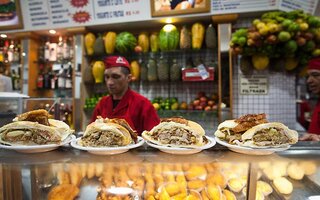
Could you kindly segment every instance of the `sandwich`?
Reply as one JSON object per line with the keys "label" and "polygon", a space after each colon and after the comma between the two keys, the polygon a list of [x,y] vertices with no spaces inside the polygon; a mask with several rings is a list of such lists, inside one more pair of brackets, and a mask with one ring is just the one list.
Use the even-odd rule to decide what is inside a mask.
{"label": "sandwich", "polygon": [[0,142],[7,145],[37,145],[54,144],[58,144],[68,137],[73,132],[67,124],[62,121],[47,118],[50,116],[47,111],[43,110],[35,110],[19,115],[13,119],[13,122],[6,125],[0,128]]}
{"label": "sandwich", "polygon": [[219,124],[217,131],[215,132],[215,136],[231,144],[234,144],[241,140],[241,137],[244,132],[255,126],[261,124],[269,122],[267,121],[265,113],[260,113],[262,114],[250,114],[244,115],[236,119],[232,120],[227,120]]}
{"label": "sandwich", "polygon": [[202,146],[209,142],[205,136],[205,132],[203,128],[198,123],[178,117],[171,118],[167,118],[161,119],[160,123],[149,131],[144,131],[141,136],[146,140],[158,145],[161,145],[175,147],[189,147],[194,148]]}
{"label": "sandwich", "polygon": [[285,147],[291,144],[293,144],[297,143],[298,139],[298,134],[295,130],[290,130],[288,127],[281,123],[277,122],[272,122],[270,123],[266,123],[255,126],[244,133],[243,133],[241,137],[242,143],[241,141],[240,145],[250,147],[260,148],[277,147]]}
{"label": "sandwich", "polygon": [[128,123],[123,119],[104,119],[100,118],[88,125],[84,133],[83,137],[79,140],[79,144],[83,146],[90,147],[111,147],[124,146],[135,143],[137,139],[137,135],[135,131],[133,131]]}
{"label": "sandwich", "polygon": [[0,142],[4,144],[11,145],[38,145],[53,144],[57,144],[64,140],[68,135],[70,133],[63,133],[59,131],[56,127],[52,126],[47,126],[40,124],[36,122],[26,121],[17,121],[8,124],[0,128]]}

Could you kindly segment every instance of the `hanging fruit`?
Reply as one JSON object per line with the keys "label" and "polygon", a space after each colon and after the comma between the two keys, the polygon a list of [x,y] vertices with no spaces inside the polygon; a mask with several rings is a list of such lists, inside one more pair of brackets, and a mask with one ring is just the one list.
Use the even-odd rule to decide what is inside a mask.
{"label": "hanging fruit", "polygon": [[115,49],[115,45],[116,39],[117,34],[114,32],[111,31],[106,34],[104,39],[105,49],[106,54],[113,54]]}
{"label": "hanging fruit", "polygon": [[216,31],[213,25],[211,24],[207,27],[205,37],[205,43],[207,48],[213,49],[217,48],[217,38]]}
{"label": "hanging fruit", "polygon": [[160,30],[159,37],[159,47],[161,51],[166,51],[175,50],[178,48],[179,42],[179,33],[176,27],[177,26],[175,26],[171,24],[167,24]]}
{"label": "hanging fruit", "polygon": [[104,78],[104,74],[105,66],[103,62],[101,61],[95,61],[93,66],[92,69],[92,73],[95,80],[95,83],[103,83]]}
{"label": "hanging fruit", "polygon": [[117,35],[116,40],[115,47],[118,52],[123,53],[121,54],[128,53],[134,51],[134,47],[135,48],[137,44],[137,40],[133,34],[129,32],[121,32],[121,33]]}
{"label": "hanging fruit", "polygon": [[93,55],[94,51],[93,47],[96,39],[95,35],[92,33],[90,32],[86,34],[85,37],[85,47],[87,55],[91,55],[89,56]]}
{"label": "hanging fruit", "polygon": [[149,50],[149,38],[147,33],[145,32],[141,33],[140,33],[138,37],[138,45],[142,48],[142,52],[147,53]]}
{"label": "hanging fruit", "polygon": [[269,57],[265,55],[261,54],[256,54],[252,56],[252,63],[255,69],[259,70],[263,70],[267,68],[269,64]]}
{"label": "hanging fruit", "polygon": [[153,34],[152,32],[149,38],[149,40],[151,51],[152,52],[158,52],[159,48],[159,41],[158,34],[157,32],[153,32]]}
{"label": "hanging fruit", "polygon": [[133,60],[130,64],[130,70],[132,75],[132,79],[133,81],[137,81],[140,80],[140,67],[139,63],[135,60]]}
{"label": "hanging fruit", "polygon": [[205,29],[204,25],[200,23],[194,23],[192,26],[192,31],[191,29],[192,35],[192,49],[201,49],[202,45],[204,39]]}
{"label": "hanging fruit", "polygon": [[184,25],[181,30],[180,35],[180,49],[190,49],[191,47],[191,33],[189,29],[188,29],[186,25]]}
{"label": "hanging fruit", "polygon": [[99,35],[95,41],[94,44],[93,48],[94,50],[94,55],[99,56],[101,56],[105,54],[105,48],[103,39],[101,34],[99,34]]}

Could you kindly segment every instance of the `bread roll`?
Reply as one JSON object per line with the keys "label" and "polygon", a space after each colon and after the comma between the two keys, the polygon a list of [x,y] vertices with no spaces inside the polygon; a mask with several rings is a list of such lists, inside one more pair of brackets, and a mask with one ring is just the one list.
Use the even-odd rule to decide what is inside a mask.
{"label": "bread roll", "polygon": [[304,170],[301,166],[296,163],[293,163],[289,165],[287,170],[288,172],[289,177],[296,180],[301,180],[304,176]]}
{"label": "bread roll", "polygon": [[284,177],[279,177],[275,179],[274,178],[273,183],[278,191],[282,194],[288,194],[292,193],[293,189],[293,185],[292,184],[289,180]]}

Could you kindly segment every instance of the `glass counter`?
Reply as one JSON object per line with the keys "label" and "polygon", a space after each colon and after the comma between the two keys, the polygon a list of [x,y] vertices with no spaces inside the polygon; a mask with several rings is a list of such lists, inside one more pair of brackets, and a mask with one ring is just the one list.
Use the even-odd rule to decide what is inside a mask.
{"label": "glass counter", "polygon": [[108,199],[189,199],[306,199],[319,198],[320,190],[320,144],[313,142],[300,142],[286,151],[265,156],[258,156],[241,154],[230,151],[224,147],[217,144],[212,148],[193,155],[174,155],[165,153],[145,145],[122,154],[103,156],[95,155],[66,146],[61,147],[53,151],[42,153],[26,154],[0,149],[0,179],[1,199],[97,199],[101,200]]}

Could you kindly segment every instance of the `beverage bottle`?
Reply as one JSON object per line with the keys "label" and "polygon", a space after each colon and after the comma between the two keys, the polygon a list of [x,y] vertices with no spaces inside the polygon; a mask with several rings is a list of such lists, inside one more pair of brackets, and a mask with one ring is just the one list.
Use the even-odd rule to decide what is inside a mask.
{"label": "beverage bottle", "polygon": [[61,89],[65,88],[66,84],[66,77],[65,72],[62,64],[61,67],[61,68],[58,73],[58,88],[63,88]]}
{"label": "beverage bottle", "polygon": [[12,87],[13,90],[16,90],[16,80],[17,76],[16,78],[16,73],[14,69],[13,69],[11,73]]}
{"label": "beverage bottle", "polygon": [[68,60],[70,57],[70,47],[68,43],[67,44],[67,39],[64,39],[62,49],[62,55],[64,60]]}
{"label": "beverage bottle", "polygon": [[63,44],[64,46],[62,38],[60,35],[58,44],[57,49],[57,61],[58,63],[62,63],[63,59]]}
{"label": "beverage bottle", "polygon": [[66,74],[66,86],[64,87],[68,88],[72,88],[72,68],[71,64],[70,64]]}
{"label": "beverage bottle", "polygon": [[11,40],[8,50],[7,55],[8,53],[8,60],[9,62],[13,62],[14,47],[14,42],[15,41]]}
{"label": "beverage bottle", "polygon": [[49,61],[50,59],[50,43],[48,39],[45,43],[44,50],[44,57],[45,61]]}

